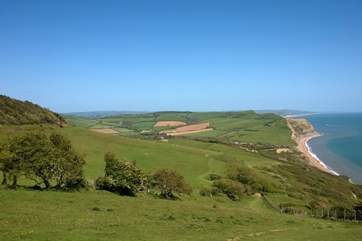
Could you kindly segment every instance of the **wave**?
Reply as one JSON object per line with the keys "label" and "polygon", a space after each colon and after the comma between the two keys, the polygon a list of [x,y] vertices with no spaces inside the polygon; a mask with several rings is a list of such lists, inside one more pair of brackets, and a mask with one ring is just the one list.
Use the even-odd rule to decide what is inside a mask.
{"label": "wave", "polygon": [[312,150],[312,149],[308,143],[308,140],[307,142],[306,140],[305,145],[310,155],[317,160],[320,164],[321,165],[325,168],[327,169],[332,173],[337,176],[340,176],[340,174],[335,171],[323,162]]}

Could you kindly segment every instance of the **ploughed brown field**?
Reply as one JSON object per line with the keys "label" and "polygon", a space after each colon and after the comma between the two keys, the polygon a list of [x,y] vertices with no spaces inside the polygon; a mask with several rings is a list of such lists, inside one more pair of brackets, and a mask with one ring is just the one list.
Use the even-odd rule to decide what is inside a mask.
{"label": "ploughed brown field", "polygon": [[161,121],[157,122],[154,126],[155,128],[160,127],[172,127],[183,126],[187,125],[187,124],[181,121]]}
{"label": "ploughed brown field", "polygon": [[180,127],[175,129],[176,132],[181,132],[192,131],[196,131],[205,129],[209,128],[210,124],[208,123],[201,123],[199,124],[188,125],[186,126]]}
{"label": "ploughed brown field", "polygon": [[210,125],[209,123],[199,123],[201,124],[186,125],[188,126],[179,127],[173,130],[172,130],[161,132],[170,136],[175,136],[191,134],[196,133],[210,131],[214,129],[210,128],[209,129]]}

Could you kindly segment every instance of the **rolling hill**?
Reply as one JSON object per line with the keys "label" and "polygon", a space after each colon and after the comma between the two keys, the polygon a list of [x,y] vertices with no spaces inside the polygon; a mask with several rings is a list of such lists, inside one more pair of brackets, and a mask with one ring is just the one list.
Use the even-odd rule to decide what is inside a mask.
{"label": "rolling hill", "polygon": [[54,124],[62,126],[66,124],[65,119],[60,115],[56,113],[41,107],[28,101],[23,101],[17,100],[0,94],[0,124],[5,125],[13,125],[36,124]]}
{"label": "rolling hill", "polygon": [[[77,152],[81,153],[85,159],[85,175],[90,188],[77,192],[42,191],[31,189],[34,183],[19,179],[20,186],[16,191],[0,185],[0,240],[9,241],[32,240],[36,241],[55,240],[102,240],[106,241],[127,240],[162,241],[177,240],[222,241],[259,240],[329,240],[333,241],[352,240],[360,240],[362,233],[361,223],[349,221],[343,222],[343,211],[342,218],[334,217],[338,210],[350,210],[362,200],[362,187],[350,183],[347,178],[333,176],[308,165],[305,159],[296,149],[285,119],[273,114],[258,114],[251,112],[216,112],[212,113],[166,112],[132,115],[124,115],[102,118],[66,117],[71,125],[61,128],[56,125],[0,125],[0,143],[4,143],[11,137],[34,131],[46,133],[57,132],[68,138]],[[159,168],[172,169],[183,175],[193,189],[193,193],[177,201],[166,201],[143,192],[135,197],[125,197],[103,191],[95,190],[93,184],[95,179],[104,174],[104,165],[103,156],[105,152],[112,152],[122,159],[136,161],[137,165],[149,175]],[[255,185],[262,187],[258,193],[245,194],[239,201],[232,201],[224,195],[207,196],[201,195],[201,191],[212,186],[211,176],[225,176],[227,170],[237,166],[248,168]],[[159,121],[180,121],[189,125],[208,122],[214,131],[177,137],[160,138],[159,132],[165,129],[153,127]],[[111,128],[118,131],[118,134],[106,134],[93,131],[94,128]],[[288,152],[277,153],[279,146],[290,148]]]}

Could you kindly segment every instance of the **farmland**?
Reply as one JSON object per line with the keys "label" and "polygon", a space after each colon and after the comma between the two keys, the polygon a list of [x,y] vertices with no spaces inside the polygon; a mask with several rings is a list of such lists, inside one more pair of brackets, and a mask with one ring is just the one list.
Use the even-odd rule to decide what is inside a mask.
{"label": "farmland", "polygon": [[130,136],[140,136],[144,135],[157,134],[161,131],[166,130],[171,130],[174,128],[169,126],[161,128],[154,128],[159,121],[173,121],[185,123],[188,125],[199,124],[207,122],[212,131],[193,133],[192,132],[187,135],[190,139],[195,138],[213,139],[218,141],[227,143],[240,142],[244,143],[247,142],[254,143],[258,142],[279,145],[293,146],[294,144],[290,138],[291,133],[286,124],[285,119],[273,114],[257,114],[252,111],[244,112],[161,112],[136,115],[126,115],[107,117],[98,119],[75,117],[68,117],[67,121],[77,127],[90,128],[110,128],[119,131],[119,135]]}

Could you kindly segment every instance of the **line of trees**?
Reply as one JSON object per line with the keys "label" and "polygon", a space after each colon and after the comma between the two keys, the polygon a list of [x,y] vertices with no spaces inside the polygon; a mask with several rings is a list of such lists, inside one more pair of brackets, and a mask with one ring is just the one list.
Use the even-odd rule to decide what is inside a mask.
{"label": "line of trees", "polygon": [[54,133],[48,135],[37,132],[33,132],[20,136],[14,137],[7,143],[0,147],[0,170],[2,173],[2,184],[16,189],[20,177],[25,178],[34,182],[36,187],[47,189],[53,188],[60,189],[78,189],[85,186],[86,182],[83,173],[83,167],[85,162],[82,156],[75,152],[70,141],[60,134]]}
{"label": "line of trees", "polygon": [[135,196],[140,192],[153,193],[164,199],[178,199],[183,194],[191,194],[192,190],[190,186],[186,182],[183,176],[172,170],[166,169],[160,169],[150,175],[146,175],[142,170],[137,167],[135,162],[117,159],[113,153],[106,153],[104,157],[105,165],[105,174],[103,177],[99,177],[96,181],[96,189],[100,190],[104,190],[120,194],[120,195]]}
{"label": "line of trees", "polygon": [[352,208],[348,208],[339,206],[335,206],[328,208],[313,208],[307,211],[307,210],[301,208],[297,208],[292,206],[280,206],[280,213],[294,215],[308,215],[312,217],[317,218],[336,220],[340,220],[347,221],[347,220],[354,221],[362,221],[362,202],[361,204],[356,206]]}
{"label": "line of trees", "polygon": [[[60,134],[52,133],[48,135],[38,132],[31,132],[20,136],[13,137],[5,144],[0,145],[0,170],[2,174],[2,184],[10,188],[17,188],[19,178],[25,179],[34,183],[36,188],[42,189],[75,190],[88,186],[84,177],[83,170],[85,163],[84,158],[74,150],[69,140]],[[96,189],[105,190],[123,195],[134,196],[140,192],[151,193],[166,199],[177,199],[184,194],[191,194],[191,188],[186,182],[183,176],[172,170],[162,169],[156,171],[150,175],[146,175],[142,170],[137,167],[135,162],[117,159],[113,153],[106,153],[104,157],[105,165],[105,175],[97,179],[95,183]]]}

